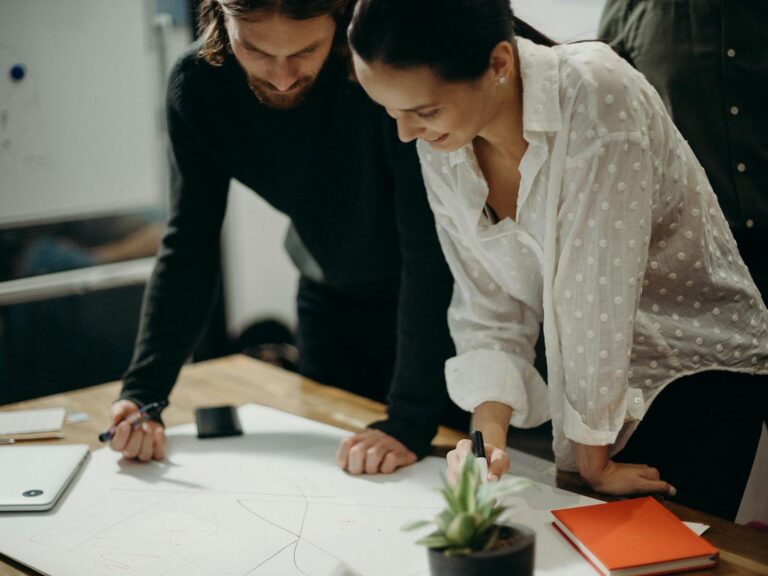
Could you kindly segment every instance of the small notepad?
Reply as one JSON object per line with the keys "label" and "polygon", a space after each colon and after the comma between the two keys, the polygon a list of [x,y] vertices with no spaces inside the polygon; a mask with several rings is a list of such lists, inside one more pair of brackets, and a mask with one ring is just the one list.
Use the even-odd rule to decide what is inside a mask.
{"label": "small notepad", "polygon": [[0,435],[12,435],[59,431],[62,427],[65,415],[65,408],[51,408],[49,409],[7,411],[0,411]]}

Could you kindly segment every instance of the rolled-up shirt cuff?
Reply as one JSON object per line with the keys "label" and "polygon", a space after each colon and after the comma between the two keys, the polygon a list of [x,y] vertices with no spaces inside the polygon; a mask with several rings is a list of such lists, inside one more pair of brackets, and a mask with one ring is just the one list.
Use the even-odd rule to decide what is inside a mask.
{"label": "rolled-up shirt cuff", "polygon": [[472,412],[482,403],[492,401],[500,402],[512,407],[513,411],[510,424],[517,427],[533,427],[549,420],[549,411],[547,387],[534,367],[525,360],[502,351],[480,349],[470,351],[450,359],[446,363],[445,373],[448,392],[452,400],[462,409]]}
{"label": "rolled-up shirt cuff", "polygon": [[630,422],[642,420],[645,409],[642,392],[638,389],[628,388],[625,395],[623,404],[617,411],[624,414],[621,418],[616,420],[608,430],[598,430],[591,428],[585,424],[581,414],[566,400],[564,401],[563,418],[564,434],[568,439],[582,444],[595,446],[602,445],[611,445],[615,443],[626,421]]}

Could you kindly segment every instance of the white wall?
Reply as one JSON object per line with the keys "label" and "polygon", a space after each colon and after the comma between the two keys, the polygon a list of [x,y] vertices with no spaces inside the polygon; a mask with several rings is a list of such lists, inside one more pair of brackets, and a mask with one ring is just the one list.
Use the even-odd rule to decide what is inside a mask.
{"label": "white wall", "polygon": [[600,15],[604,4],[604,0],[512,0],[511,4],[516,15],[556,41],[563,42],[596,38]]}
{"label": "white wall", "polygon": [[295,301],[298,273],[283,248],[282,243],[289,220],[270,206],[257,195],[239,182],[232,181],[223,235],[224,241],[224,283],[228,330],[231,336],[236,336],[254,320],[267,317],[279,319],[294,329],[296,322]]}

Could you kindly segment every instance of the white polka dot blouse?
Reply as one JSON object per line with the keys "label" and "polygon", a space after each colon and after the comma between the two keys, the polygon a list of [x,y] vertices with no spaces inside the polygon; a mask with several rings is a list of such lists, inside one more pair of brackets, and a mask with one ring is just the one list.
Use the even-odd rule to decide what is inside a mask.
{"label": "white polka dot blouse", "polygon": [[[702,167],[671,121],[657,93],[643,77],[605,45],[597,42],[545,47],[517,39],[523,83],[523,128],[528,147],[519,167],[521,176],[516,220],[491,221],[484,210],[488,189],[470,144],[446,155],[434,151],[422,140],[417,144],[423,173],[441,244],[456,282],[448,320],[458,353],[445,364],[450,397],[460,406],[470,411],[485,401],[500,401],[513,407],[512,425],[529,427],[552,418],[556,459],[561,469],[576,470],[572,441],[593,445],[611,445],[611,455],[621,449],[656,396],[668,383],[684,375],[710,370],[768,373],[768,312],[742,260]],[[542,324],[547,348],[548,386],[534,368],[534,347]]]}

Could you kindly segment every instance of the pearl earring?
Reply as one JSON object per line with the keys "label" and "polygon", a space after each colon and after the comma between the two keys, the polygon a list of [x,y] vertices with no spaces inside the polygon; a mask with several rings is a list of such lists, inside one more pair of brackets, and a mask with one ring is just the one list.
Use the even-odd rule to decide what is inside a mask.
{"label": "pearl earring", "polygon": [[500,86],[504,86],[506,84],[507,80],[506,76],[502,75],[498,77],[498,83]]}

